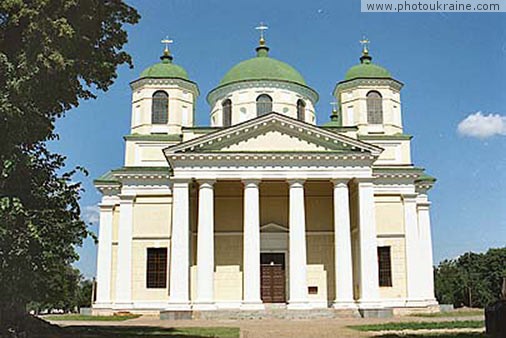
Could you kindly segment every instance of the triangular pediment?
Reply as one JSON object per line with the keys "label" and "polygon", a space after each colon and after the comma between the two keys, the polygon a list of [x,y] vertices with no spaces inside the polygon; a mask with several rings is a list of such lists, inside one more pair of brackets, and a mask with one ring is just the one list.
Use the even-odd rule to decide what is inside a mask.
{"label": "triangular pediment", "polygon": [[264,152],[269,153],[283,152],[290,153],[319,153],[323,152],[366,153],[377,156],[383,150],[376,146],[305,123],[277,113],[271,113],[234,126],[220,130],[180,144],[169,147],[165,150],[166,154],[175,153],[258,153]]}

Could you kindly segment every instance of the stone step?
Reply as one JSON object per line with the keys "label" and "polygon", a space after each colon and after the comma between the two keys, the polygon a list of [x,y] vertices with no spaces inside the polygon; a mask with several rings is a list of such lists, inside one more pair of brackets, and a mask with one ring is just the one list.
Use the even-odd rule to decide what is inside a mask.
{"label": "stone step", "polygon": [[160,311],[160,319],[174,320],[181,319],[197,319],[220,320],[264,319],[306,319],[329,318],[357,318],[361,315],[355,310],[318,309],[302,310],[289,310],[285,308],[268,307],[264,310],[257,310],[253,311],[247,310],[224,310],[226,309],[210,311]]}

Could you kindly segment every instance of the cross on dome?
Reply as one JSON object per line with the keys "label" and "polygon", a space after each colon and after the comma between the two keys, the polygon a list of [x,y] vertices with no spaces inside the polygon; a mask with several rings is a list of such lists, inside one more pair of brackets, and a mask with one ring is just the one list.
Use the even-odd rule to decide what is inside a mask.
{"label": "cross on dome", "polygon": [[161,43],[166,45],[165,46],[164,52],[166,51],[170,53],[169,50],[169,44],[172,44],[174,41],[167,36],[166,37],[166,38],[161,40]]}
{"label": "cross on dome", "polygon": [[174,42],[171,38],[170,40],[168,35],[166,38],[161,40],[161,43],[165,45],[164,51],[162,56],[161,59],[163,60],[167,60],[171,61],[173,57],[172,56],[169,49],[169,45],[173,43]]}
{"label": "cross on dome", "polygon": [[359,41],[363,48],[363,54],[368,54],[369,44],[370,44],[370,40],[368,40],[364,35],[363,38]]}
{"label": "cross on dome", "polygon": [[260,22],[259,26],[255,27],[255,29],[260,31],[260,43],[261,45],[265,44],[265,40],[264,33],[269,27],[265,24],[262,22]]}

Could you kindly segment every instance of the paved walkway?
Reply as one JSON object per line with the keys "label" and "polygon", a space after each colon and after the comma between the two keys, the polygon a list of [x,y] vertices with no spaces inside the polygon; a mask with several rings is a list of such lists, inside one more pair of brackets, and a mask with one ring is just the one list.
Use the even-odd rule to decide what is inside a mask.
{"label": "paved walkway", "polygon": [[52,322],[61,326],[81,325],[128,326],[141,326],[162,327],[166,328],[173,327],[239,327],[241,330],[241,337],[246,338],[265,338],[269,337],[282,338],[345,337],[345,338],[358,337],[368,337],[373,336],[373,333],[356,331],[346,327],[350,325],[357,325],[393,322],[447,321],[458,320],[483,320],[483,316],[469,317],[428,318],[418,317],[396,317],[383,319],[369,318],[348,318],[326,319],[292,320],[268,319],[236,320],[179,320],[175,321],[163,320],[159,320],[157,316],[142,316],[142,317],[121,322],[88,322],[78,321]]}

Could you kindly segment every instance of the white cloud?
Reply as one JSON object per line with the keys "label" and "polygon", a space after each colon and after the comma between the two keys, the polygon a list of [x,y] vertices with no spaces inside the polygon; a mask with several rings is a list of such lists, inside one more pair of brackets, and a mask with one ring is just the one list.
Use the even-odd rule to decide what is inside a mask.
{"label": "white cloud", "polygon": [[91,206],[85,206],[81,208],[81,216],[83,220],[84,221],[88,224],[90,224],[97,225],[99,221],[99,208],[96,204]]}
{"label": "white cloud", "polygon": [[474,137],[482,139],[490,137],[496,135],[506,135],[506,117],[498,114],[494,114],[484,115],[480,112],[475,113],[470,115],[460,122],[457,129],[459,133],[464,136]]}

